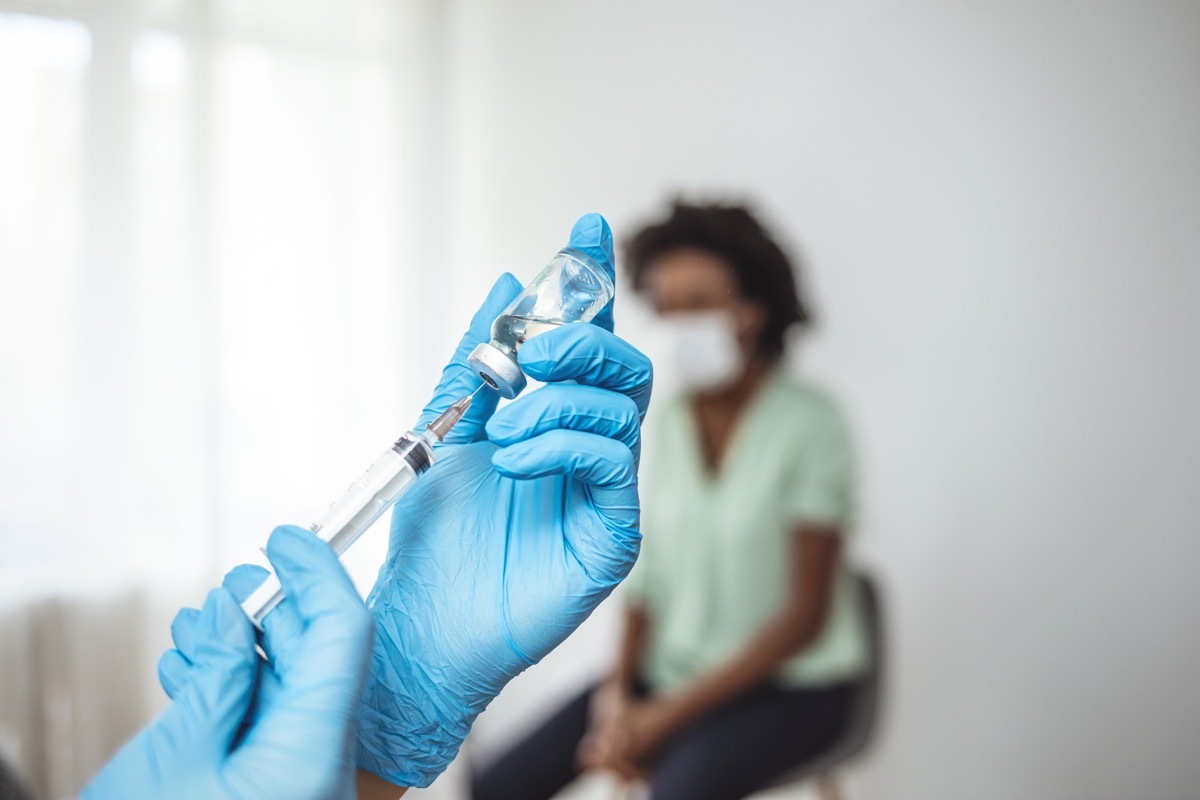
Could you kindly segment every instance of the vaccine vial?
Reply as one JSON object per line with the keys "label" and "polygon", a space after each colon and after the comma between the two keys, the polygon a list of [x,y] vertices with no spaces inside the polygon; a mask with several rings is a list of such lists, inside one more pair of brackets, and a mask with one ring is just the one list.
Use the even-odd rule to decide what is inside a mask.
{"label": "vaccine vial", "polygon": [[575,321],[587,322],[593,319],[614,296],[613,280],[597,262],[582,252],[565,248],[555,255],[533,281],[529,283],[492,325],[490,342],[478,344],[467,360],[485,383],[505,398],[515,398],[524,388],[527,381],[519,366],[517,354],[522,344],[529,339],[554,328]]}

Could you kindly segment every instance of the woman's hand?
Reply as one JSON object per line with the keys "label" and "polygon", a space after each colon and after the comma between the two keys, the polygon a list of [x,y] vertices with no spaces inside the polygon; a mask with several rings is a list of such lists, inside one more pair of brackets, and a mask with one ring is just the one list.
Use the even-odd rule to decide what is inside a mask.
{"label": "woman's hand", "polygon": [[630,743],[629,728],[629,712],[635,701],[626,689],[614,682],[607,682],[598,687],[592,697],[589,729],[580,743],[577,753],[577,758],[580,768],[613,771],[626,780],[641,778],[641,769],[627,757]]}
{"label": "woman's hand", "polygon": [[610,685],[599,688],[594,701],[591,727],[580,745],[578,756],[580,766],[586,769],[600,769],[614,772],[624,779],[640,779],[666,746],[686,725],[686,709],[672,696],[639,700]]}
{"label": "woman's hand", "polygon": [[673,698],[652,698],[633,703],[626,711],[625,726],[627,738],[625,756],[627,760],[644,768],[649,767],[674,736],[680,732],[686,723],[682,707]]}

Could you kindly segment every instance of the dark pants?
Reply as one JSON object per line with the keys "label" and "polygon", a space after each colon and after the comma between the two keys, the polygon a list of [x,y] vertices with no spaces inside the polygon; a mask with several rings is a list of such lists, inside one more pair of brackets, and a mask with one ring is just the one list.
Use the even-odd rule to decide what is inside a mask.
{"label": "dark pants", "polygon": [[[770,785],[775,780],[825,753],[845,731],[852,708],[854,689],[850,684],[814,689],[760,687],[705,716],[672,739],[654,765],[649,776],[653,800],[736,800]],[[575,752],[588,727],[590,696],[595,687],[590,687],[495,762],[474,777],[472,800],[547,800],[579,775]]]}

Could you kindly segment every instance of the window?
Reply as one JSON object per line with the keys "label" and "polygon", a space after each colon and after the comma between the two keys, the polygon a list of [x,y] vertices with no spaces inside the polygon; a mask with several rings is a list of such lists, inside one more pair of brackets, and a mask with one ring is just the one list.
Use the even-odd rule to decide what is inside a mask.
{"label": "window", "polygon": [[387,0],[216,0],[11,3],[0,0],[0,454],[0,532],[5,554],[0,573],[31,581],[101,572],[209,584],[227,567],[252,556],[274,523],[307,520],[407,422],[394,412],[421,402],[402,396],[398,377],[406,364],[393,305],[405,282],[398,268],[403,235],[399,186],[402,179],[397,5]]}
{"label": "window", "polygon": [[0,195],[0,427],[0,483],[22,490],[0,492],[0,523],[5,534],[5,563],[45,561],[68,544],[72,518],[62,499],[72,495],[78,477],[72,468],[72,452],[80,434],[80,327],[84,209],[84,105],[91,45],[88,30],[77,21],[0,13]]}

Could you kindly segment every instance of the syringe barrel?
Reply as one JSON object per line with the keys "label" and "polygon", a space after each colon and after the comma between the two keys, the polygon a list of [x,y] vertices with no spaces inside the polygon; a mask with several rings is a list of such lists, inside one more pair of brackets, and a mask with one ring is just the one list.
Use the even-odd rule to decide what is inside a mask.
{"label": "syringe barrel", "polygon": [[[327,542],[339,557],[386,511],[393,506],[415,480],[433,464],[434,456],[427,438],[411,432],[402,437],[354,482],[308,529]],[[243,611],[260,630],[264,618],[284,597],[283,590],[273,571],[264,581],[242,604]]]}

